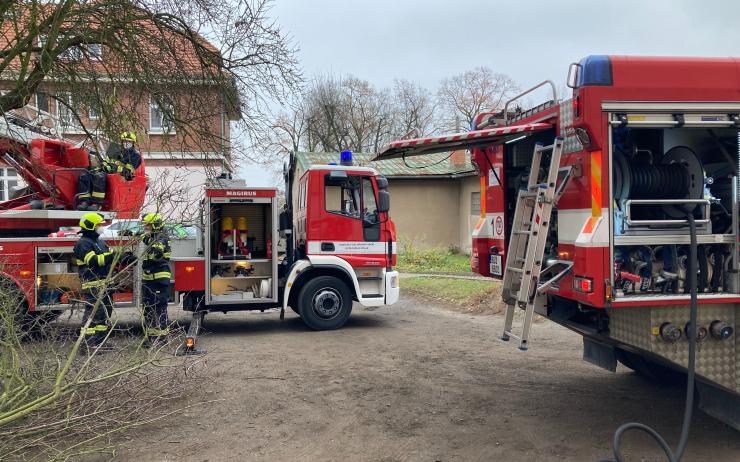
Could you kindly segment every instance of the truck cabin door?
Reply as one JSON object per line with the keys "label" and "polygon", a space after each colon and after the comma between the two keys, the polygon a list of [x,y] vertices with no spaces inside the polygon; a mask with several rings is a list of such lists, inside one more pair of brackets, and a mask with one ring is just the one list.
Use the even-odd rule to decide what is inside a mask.
{"label": "truck cabin door", "polygon": [[362,175],[348,174],[343,171],[333,171],[325,175],[324,180],[325,211],[330,214],[330,221],[322,230],[324,235],[329,234],[344,241],[372,241],[376,242],[380,240],[381,221],[378,215],[375,189],[371,177]]}

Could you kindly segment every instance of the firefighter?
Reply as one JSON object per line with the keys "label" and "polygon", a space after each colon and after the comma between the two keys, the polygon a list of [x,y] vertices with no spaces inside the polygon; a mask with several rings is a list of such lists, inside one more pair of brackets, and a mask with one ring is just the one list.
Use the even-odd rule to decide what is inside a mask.
{"label": "firefighter", "polygon": [[[92,166],[78,177],[78,203],[77,210],[83,210],[96,211],[102,209],[104,204],[107,184],[106,169],[104,165],[100,166]],[[97,155],[93,150],[90,157],[94,157]]]}
{"label": "firefighter", "polygon": [[[79,223],[81,230],[81,236],[73,250],[78,270],[85,307],[83,326],[92,315],[92,320],[87,328],[83,328],[84,339],[89,349],[98,346],[106,336],[109,328],[113,305],[111,293],[106,280],[111,273],[111,265],[114,258],[114,254],[100,237],[101,232],[100,228],[104,221],[104,217],[100,213],[91,212],[83,215]],[[97,306],[93,313],[93,308]]]}
{"label": "firefighter", "polygon": [[146,234],[143,239],[146,248],[143,258],[142,265],[144,326],[146,338],[145,346],[150,347],[155,345],[169,334],[169,325],[167,312],[168,296],[171,274],[169,263],[171,256],[170,244],[164,229],[164,221],[159,213],[149,213],[142,218]]}
{"label": "firefighter", "polygon": [[141,154],[136,150],[135,145],[137,139],[134,132],[126,131],[121,134],[120,138],[123,148],[118,157],[107,163],[107,171],[110,173],[120,173],[128,182],[132,179],[137,168],[141,165],[142,159]]}

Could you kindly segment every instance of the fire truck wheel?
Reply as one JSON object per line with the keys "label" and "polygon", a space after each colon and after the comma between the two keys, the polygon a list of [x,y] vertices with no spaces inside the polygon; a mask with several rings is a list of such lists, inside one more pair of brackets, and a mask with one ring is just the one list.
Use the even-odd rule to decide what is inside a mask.
{"label": "fire truck wheel", "polygon": [[320,276],[309,281],[302,289],[298,298],[298,311],[305,324],[313,330],[331,330],[340,328],[345,324],[351,313],[352,307],[352,295],[346,284],[341,280],[332,276]]}

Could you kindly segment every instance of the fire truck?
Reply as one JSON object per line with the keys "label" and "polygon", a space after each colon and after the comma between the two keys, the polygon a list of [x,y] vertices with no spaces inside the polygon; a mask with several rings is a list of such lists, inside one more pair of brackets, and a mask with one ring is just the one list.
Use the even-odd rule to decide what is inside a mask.
{"label": "fire truck", "polygon": [[[183,309],[194,312],[185,346],[193,352],[196,335],[204,314],[211,311],[262,310],[280,307],[282,318],[287,307],[297,313],[308,327],[315,330],[337,329],[344,325],[351,313],[353,300],[366,307],[395,304],[399,297],[398,272],[394,270],[396,250],[396,228],[389,216],[390,198],[387,179],[378,175],[373,168],[353,166],[350,151],[345,151],[340,165],[312,165],[295,182],[297,163],[294,156],[284,170],[285,180],[286,204],[280,209],[277,189],[248,187],[243,179],[218,178],[206,187],[201,216],[201,231],[196,239],[173,251],[175,281],[174,290],[183,296]],[[285,241],[285,252],[280,254],[277,243],[282,237]]]}
{"label": "fire truck", "polygon": [[[740,115],[740,59],[587,56],[568,68],[568,99],[558,99],[555,83],[547,80],[506,102],[502,112],[478,114],[469,132],[394,141],[376,155],[376,161],[467,148],[480,178],[481,214],[472,236],[471,270],[502,281],[502,296],[507,308],[501,340],[516,340],[523,351],[530,346],[529,332],[534,314],[539,314],[584,336],[583,359],[614,372],[618,362],[648,376],[670,377],[672,371],[695,372],[702,410],[740,429],[740,341],[735,333],[740,317],[740,274],[738,270],[738,182]],[[522,102],[543,91],[551,94],[544,103],[529,108]]]}
{"label": "fire truck", "polygon": [[[170,301],[195,313],[185,346],[192,351],[203,317],[208,311],[263,310],[270,308],[293,309],[312,330],[340,329],[350,316],[353,300],[366,307],[395,303],[399,298],[398,273],[392,269],[395,263],[395,227],[389,216],[388,181],[372,169],[352,165],[351,153],[346,152],[340,165],[311,166],[295,184],[296,164],[294,160],[285,168],[287,204],[281,212],[276,188],[249,188],[244,181],[220,177],[207,186],[202,202],[200,230],[193,238],[172,239],[172,274]],[[58,229],[76,226],[85,211],[78,211],[77,178],[90,167],[90,153],[86,148],[55,138],[26,120],[6,119],[0,122],[0,148],[4,161],[16,169],[27,185],[14,198],[0,203],[0,280],[4,290],[16,290],[21,294],[26,318],[50,320],[65,310],[80,306],[80,283],[72,251],[78,237]],[[138,219],[144,200],[147,179],[143,162],[129,181],[116,173],[107,175],[106,201],[100,213],[107,218]],[[120,265],[113,282],[113,298],[118,308],[140,306],[140,265]],[[145,250],[136,238],[124,237],[112,239],[109,245],[135,257]],[[281,236],[288,241],[284,253],[277,249]],[[293,200],[294,188],[299,195]]]}
{"label": "fire truck", "polygon": [[[64,310],[79,305],[80,284],[72,253],[77,236],[56,239],[60,229],[76,227],[85,211],[77,210],[80,199],[78,188],[78,176],[90,170],[93,153],[84,147],[59,138],[42,123],[12,114],[6,114],[0,124],[0,153],[4,162],[15,169],[26,185],[9,191],[10,199],[0,203],[0,283],[4,292],[17,291],[22,301],[19,310],[22,319],[35,323],[40,319],[52,320]],[[108,218],[138,218],[144,200],[147,180],[143,161],[130,180],[116,174],[107,175],[105,203],[99,213]],[[119,306],[134,306],[138,300],[136,285],[136,268],[124,268],[116,278],[116,289],[113,297]],[[125,246],[125,242],[110,243],[118,247]]]}

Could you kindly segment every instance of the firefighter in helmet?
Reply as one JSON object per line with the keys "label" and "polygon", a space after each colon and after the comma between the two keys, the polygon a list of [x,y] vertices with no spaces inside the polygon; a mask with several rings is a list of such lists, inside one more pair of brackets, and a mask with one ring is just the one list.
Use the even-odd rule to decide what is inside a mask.
{"label": "firefighter in helmet", "polygon": [[78,210],[90,210],[94,211],[101,210],[104,206],[107,184],[107,173],[118,173],[129,182],[133,178],[135,172],[142,163],[141,154],[135,149],[136,137],[135,132],[127,131],[120,135],[122,149],[115,149],[109,150],[109,157],[101,162],[103,163],[96,167],[92,167],[78,177]]}
{"label": "firefighter in helmet", "polygon": [[118,156],[107,163],[107,171],[110,173],[120,173],[128,182],[132,179],[136,170],[141,164],[142,158],[140,153],[136,150],[135,145],[137,141],[136,134],[130,131],[124,131],[120,136],[122,148]]}
{"label": "firefighter in helmet", "polygon": [[169,334],[169,325],[167,311],[168,297],[170,280],[172,276],[169,265],[171,254],[170,245],[164,227],[164,221],[159,213],[148,213],[142,219],[145,230],[143,241],[146,247],[142,260],[142,280],[144,323],[146,339],[145,346],[153,346]]}
{"label": "firefighter in helmet", "polygon": [[79,223],[81,230],[81,237],[75,245],[73,251],[78,270],[81,287],[81,292],[85,305],[83,326],[92,315],[92,320],[87,328],[83,328],[85,342],[89,348],[97,347],[106,336],[109,328],[113,305],[110,288],[107,280],[111,272],[111,265],[114,259],[114,254],[100,237],[101,232],[100,228],[104,221],[104,217],[100,213],[91,212],[83,215]]}

